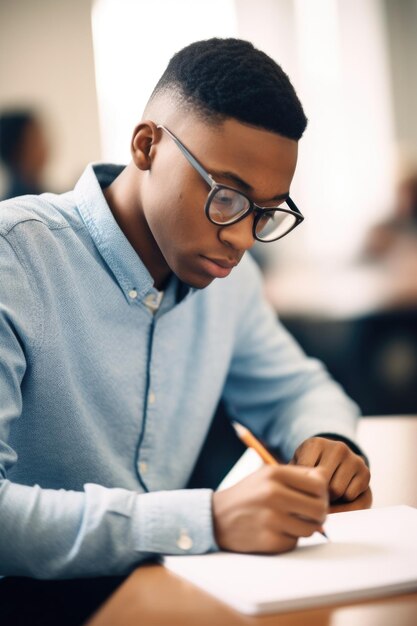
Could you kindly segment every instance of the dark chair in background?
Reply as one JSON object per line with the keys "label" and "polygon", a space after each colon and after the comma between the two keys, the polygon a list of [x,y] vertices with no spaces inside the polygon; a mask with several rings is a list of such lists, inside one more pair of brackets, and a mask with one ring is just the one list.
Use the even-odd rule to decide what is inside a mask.
{"label": "dark chair in background", "polygon": [[379,313],[365,317],[357,321],[354,336],[353,352],[355,371],[355,376],[351,378],[350,387],[367,414],[417,414],[417,311],[405,311]]}
{"label": "dark chair in background", "polygon": [[380,312],[351,320],[324,320],[309,318],[283,318],[283,322],[307,353],[323,361],[332,375],[358,404],[366,415],[417,414],[417,309]]}

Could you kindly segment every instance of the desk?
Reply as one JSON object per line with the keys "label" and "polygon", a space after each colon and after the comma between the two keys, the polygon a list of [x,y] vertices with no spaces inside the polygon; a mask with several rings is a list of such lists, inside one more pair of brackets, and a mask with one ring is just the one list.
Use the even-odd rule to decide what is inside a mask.
{"label": "desk", "polygon": [[[185,581],[176,577],[159,565],[150,565],[137,568],[87,624],[90,626],[175,626],[274,626],[350,626],[354,624],[370,626],[414,626],[417,622],[417,592],[378,600],[365,601],[291,613],[258,617],[248,617],[234,611]],[[411,417],[400,417],[364,418],[360,424],[359,441],[369,456],[372,472],[373,507],[406,504],[417,507],[417,457],[415,450],[417,439],[417,416]],[[348,510],[357,506],[339,506],[336,510]],[[370,501],[370,493],[364,495],[363,502]]]}
{"label": "desk", "polygon": [[353,319],[381,311],[395,311],[405,309],[415,309],[417,305],[417,283],[415,279],[417,268],[417,239],[415,233],[408,240],[378,262],[360,263],[349,266],[341,266],[329,264],[292,265],[269,270],[265,277],[265,295],[279,315],[286,317],[307,317],[332,320],[340,320]]}

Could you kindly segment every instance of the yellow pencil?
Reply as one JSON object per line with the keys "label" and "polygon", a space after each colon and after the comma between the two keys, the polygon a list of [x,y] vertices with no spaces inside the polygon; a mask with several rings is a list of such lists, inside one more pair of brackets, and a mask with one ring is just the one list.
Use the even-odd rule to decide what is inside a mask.
{"label": "yellow pencil", "polygon": [[[248,447],[254,449],[266,464],[271,465],[279,465],[279,463],[257,438],[244,426],[236,422],[232,422],[232,426],[233,426],[239,439]],[[328,537],[322,527],[319,532],[328,540]]]}

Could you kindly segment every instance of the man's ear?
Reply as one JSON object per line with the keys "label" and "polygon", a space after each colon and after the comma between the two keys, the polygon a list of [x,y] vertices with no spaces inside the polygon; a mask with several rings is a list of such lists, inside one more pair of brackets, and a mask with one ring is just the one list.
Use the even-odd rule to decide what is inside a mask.
{"label": "man's ear", "polygon": [[153,121],[144,121],[137,125],[133,133],[131,145],[131,150],[132,158],[137,168],[144,171],[151,169],[151,149],[158,140],[161,135]]}

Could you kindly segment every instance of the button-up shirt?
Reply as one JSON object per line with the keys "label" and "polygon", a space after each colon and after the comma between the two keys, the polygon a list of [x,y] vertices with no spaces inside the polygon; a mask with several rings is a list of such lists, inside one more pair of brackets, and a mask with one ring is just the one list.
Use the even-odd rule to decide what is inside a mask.
{"label": "button-up shirt", "polygon": [[153,279],[115,220],[101,190],[121,172],[121,167],[104,165],[88,167],[73,191],[60,195],[26,196],[0,204],[0,574],[54,578],[124,574],[152,554],[201,553],[217,549],[212,524],[211,489],[185,489],[221,397],[231,413],[288,460],[301,441],[322,431],[353,438],[357,409],[317,361],[307,358],[277,320],[273,310],[264,302],[259,271],[248,256],[226,279],[217,280],[204,290],[187,289],[174,275],[162,294],[155,289]]}

